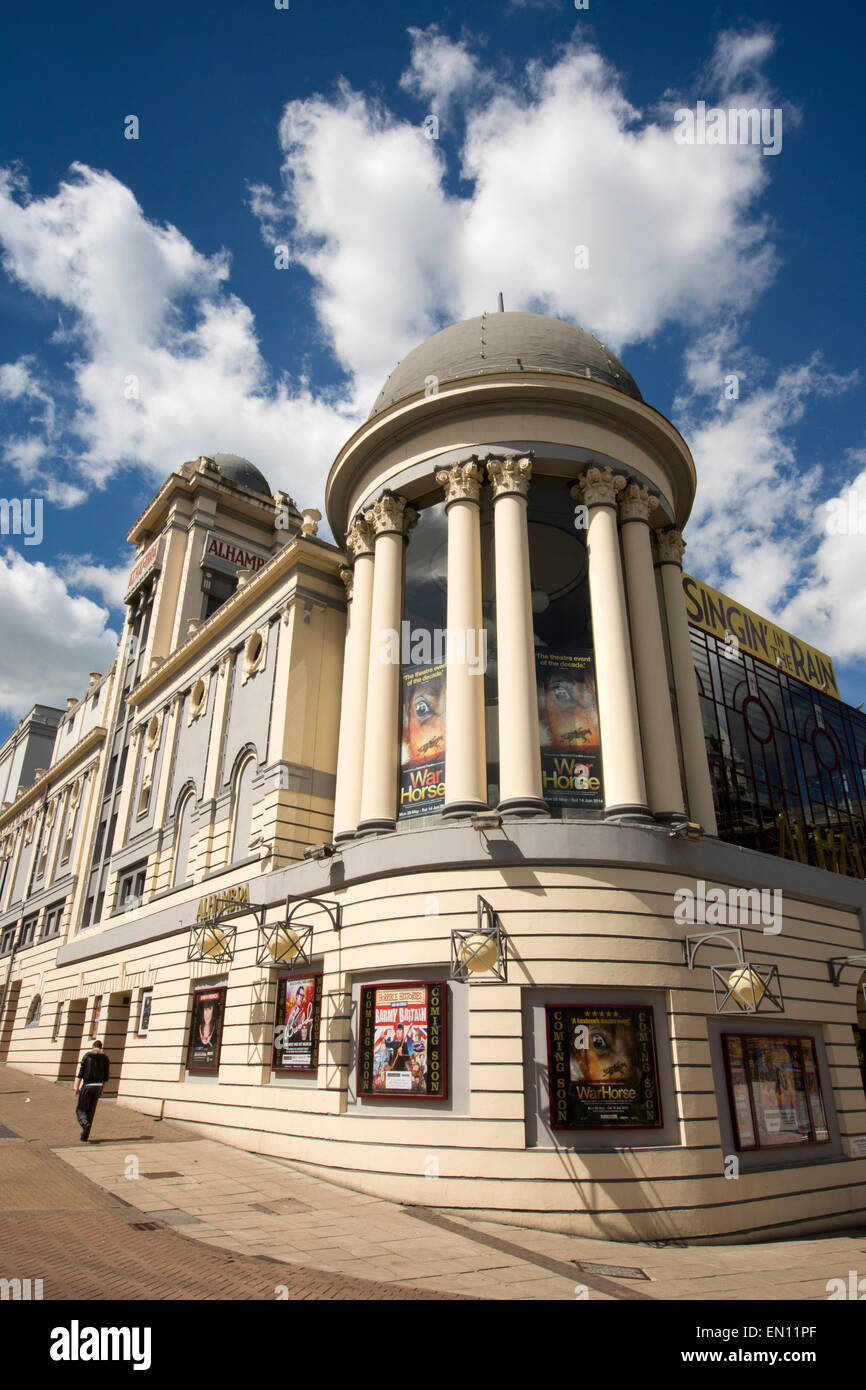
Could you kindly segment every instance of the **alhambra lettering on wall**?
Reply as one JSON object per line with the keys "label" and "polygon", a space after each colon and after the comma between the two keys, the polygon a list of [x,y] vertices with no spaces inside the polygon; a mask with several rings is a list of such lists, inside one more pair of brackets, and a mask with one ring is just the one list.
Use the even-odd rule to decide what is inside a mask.
{"label": "alhambra lettering on wall", "polygon": [[228,562],[240,568],[251,569],[256,571],[262,568],[266,562],[263,557],[219,538],[215,537],[210,540],[206,553]]}
{"label": "alhambra lettering on wall", "polygon": [[202,921],[207,920],[220,913],[230,912],[250,904],[249,883],[244,883],[226,889],[214,894],[204,897],[199,900],[196,916],[196,921]]}

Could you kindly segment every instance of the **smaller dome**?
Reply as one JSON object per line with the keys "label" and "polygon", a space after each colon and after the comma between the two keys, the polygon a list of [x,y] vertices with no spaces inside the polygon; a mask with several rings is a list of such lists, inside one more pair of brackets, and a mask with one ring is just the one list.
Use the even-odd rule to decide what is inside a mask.
{"label": "smaller dome", "polygon": [[245,487],[256,493],[271,498],[272,492],[269,484],[258,468],[247,459],[232,453],[216,453],[211,456],[216,466],[227,480]]}

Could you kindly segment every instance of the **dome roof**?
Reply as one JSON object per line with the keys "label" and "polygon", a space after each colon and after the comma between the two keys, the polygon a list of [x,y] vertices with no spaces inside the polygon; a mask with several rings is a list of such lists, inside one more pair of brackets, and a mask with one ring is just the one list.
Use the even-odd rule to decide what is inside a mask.
{"label": "dome roof", "polygon": [[272,497],[270,485],[259,470],[247,459],[232,453],[216,453],[210,457],[227,480],[238,484],[266,497]]}
{"label": "dome roof", "polygon": [[637,400],[643,400],[638,387],[622,363],[594,336],[563,320],[529,312],[492,312],[451,325],[413,349],[391,373],[373,407],[372,416],[402,400],[424,392],[431,376],[441,383],[478,375],[539,371],[560,373],[589,379],[617,389]]}

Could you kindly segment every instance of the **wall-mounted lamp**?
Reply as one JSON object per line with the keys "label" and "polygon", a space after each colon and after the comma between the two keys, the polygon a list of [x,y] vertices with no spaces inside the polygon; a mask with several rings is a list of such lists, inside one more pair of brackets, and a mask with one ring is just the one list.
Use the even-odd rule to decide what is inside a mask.
{"label": "wall-mounted lamp", "polygon": [[236,939],[237,927],[222,923],[218,916],[191,927],[187,958],[189,962],[205,960],[215,964],[221,964],[233,961]]}
{"label": "wall-mounted lamp", "polygon": [[342,924],[342,905],[335,901],[307,897],[295,899],[286,898],[284,920],[271,923],[261,922],[259,926],[259,939],[256,964],[310,965],[314,922],[301,920],[302,910],[314,907],[325,912],[334,930],[340,932]]}
{"label": "wall-mounted lamp", "polygon": [[501,926],[498,915],[486,900],[479,895],[477,899],[475,929],[467,933],[454,929],[451,935],[451,977],[464,982],[474,975],[491,974],[507,982],[507,937]]}
{"label": "wall-mounted lamp", "polygon": [[307,847],[303,852],[304,859],[309,860],[323,860],[332,857],[340,851],[333,843],[327,842],[322,843]]}
{"label": "wall-mounted lamp", "polygon": [[746,962],[741,929],[730,929],[688,936],[683,940],[684,961],[689,970],[694,970],[697,953],[708,942],[728,946],[734,954],[736,961],[735,969],[716,965],[710,967],[716,1013],[734,1012],[733,1003],[740,1012],[751,1013],[771,1011],[785,1012],[779,973],[776,965]]}
{"label": "wall-mounted lamp", "polygon": [[841,974],[848,965],[859,965],[862,970],[866,970],[866,954],[862,953],[832,958],[827,962],[830,979],[832,984],[837,987],[841,984]]}

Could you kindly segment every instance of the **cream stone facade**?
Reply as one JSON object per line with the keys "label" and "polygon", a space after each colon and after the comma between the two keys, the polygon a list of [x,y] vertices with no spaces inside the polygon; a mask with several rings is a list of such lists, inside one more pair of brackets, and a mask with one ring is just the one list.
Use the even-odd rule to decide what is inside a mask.
{"label": "cream stone facade", "polygon": [[[707,701],[721,701],[697,670],[683,590],[681,537],[698,484],[687,444],[596,339],[554,319],[503,312],[452,326],[409,354],[331,467],[325,502],[336,545],[317,535],[317,520],[235,455],[202,456],[173,472],[128,535],[137,548],[116,664],[61,719],[51,765],[0,811],[0,1062],[67,1082],[93,1033],[104,1039],[118,1101],[395,1201],[495,1214],[499,1220],[623,1240],[744,1240],[848,1227],[866,1208],[866,1103],[854,1029],[866,1027],[866,890],[818,834],[827,868],[737,842],[708,748]],[[290,1029],[292,984],[317,978],[317,1017],[294,1054],[274,1036]],[[426,1011],[408,1052],[376,1011],[414,988]],[[217,1044],[195,1041],[205,994],[221,1014]],[[762,675],[750,658],[736,673],[751,720]],[[729,982],[744,967],[757,1013]],[[731,906],[683,917],[688,901]]]}

